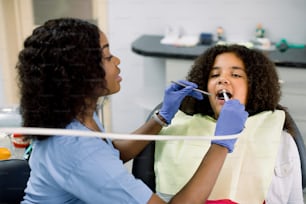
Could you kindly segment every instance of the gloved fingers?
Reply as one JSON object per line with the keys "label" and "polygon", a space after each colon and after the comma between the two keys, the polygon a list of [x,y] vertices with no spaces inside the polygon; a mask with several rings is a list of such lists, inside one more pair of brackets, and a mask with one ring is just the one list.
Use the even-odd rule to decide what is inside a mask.
{"label": "gloved fingers", "polygon": [[242,116],[246,116],[242,118],[246,118],[248,116],[248,112],[245,111],[245,106],[238,101],[240,100],[234,99],[234,100],[230,100],[226,102],[225,103],[223,107],[221,107],[225,109],[220,111],[222,111],[227,112],[225,111],[229,112],[230,110],[230,112],[242,114]]}
{"label": "gloved fingers", "polygon": [[160,110],[160,115],[166,120],[168,124],[170,124],[172,119],[177,111],[178,111],[180,105],[184,97],[185,97],[193,91],[193,87],[189,86],[185,87],[182,88],[182,89],[175,91],[170,87],[166,92],[164,98],[163,104]]}
{"label": "gloved fingers", "polygon": [[[244,125],[246,120],[248,116],[248,114],[245,110],[245,109],[244,105],[239,102],[239,100],[233,99],[226,101],[222,108],[217,121],[215,132],[215,136],[227,135],[236,134],[240,133],[244,128]],[[228,140],[212,140],[212,143],[227,147],[230,154],[233,151],[235,143],[237,139],[230,139]]]}
{"label": "gloved fingers", "polygon": [[198,88],[198,85],[192,82],[185,80],[178,80],[178,82],[179,82],[186,85],[187,86],[192,86],[194,88]]}
{"label": "gloved fingers", "polygon": [[229,100],[223,106],[218,118],[216,126],[215,135],[227,135],[240,133],[244,128],[245,121],[246,121],[248,116],[248,112],[246,112],[243,104],[242,104],[237,100]]}
{"label": "gloved fingers", "polygon": [[176,84],[173,83],[171,84],[165,89],[165,93],[174,92],[174,91],[178,91],[184,88],[183,86]]}
{"label": "gloved fingers", "polygon": [[174,87],[172,86],[167,89],[166,90],[165,95],[170,95],[175,96],[179,98],[183,98],[189,94],[193,91],[193,87],[191,86],[184,87],[180,86],[179,87],[181,88]]}
{"label": "gloved fingers", "polygon": [[[190,86],[193,88],[191,89],[198,88],[198,85],[192,82],[185,80],[178,80],[178,82],[179,82],[186,85],[186,86]],[[193,97],[199,100],[202,100],[203,99],[203,95],[200,93],[196,91],[192,91],[192,92],[188,94],[188,95]]]}
{"label": "gloved fingers", "polygon": [[166,89],[166,92],[173,91],[177,91],[188,87],[197,88],[197,85],[194,83],[184,80],[179,80],[178,82],[187,86],[183,86],[175,83],[171,83]]}
{"label": "gloved fingers", "polygon": [[169,86],[166,90],[165,92],[169,94],[169,93],[174,92],[178,92],[178,94],[183,94],[184,96],[184,97],[188,95],[198,99],[198,100],[202,100],[203,99],[203,95],[199,92],[192,90],[195,88],[197,88],[197,85],[191,82],[186,81],[182,80],[178,81],[186,85],[186,87],[184,87],[180,85],[174,83]]}
{"label": "gloved fingers", "polygon": [[195,92],[193,89],[197,87],[197,85],[191,82],[189,82],[185,80],[181,80],[178,82],[185,85],[181,85],[174,83],[173,83],[166,88],[163,103],[163,105],[160,110],[160,114],[167,122],[170,125],[171,121],[175,114],[177,112],[182,101],[187,95],[190,95],[200,99],[203,97],[201,94]]}
{"label": "gloved fingers", "polygon": [[226,101],[223,107],[224,108],[231,109],[235,109],[244,110],[245,108],[243,104],[241,104],[239,100],[235,99],[231,99],[231,100]]}
{"label": "gloved fingers", "polygon": [[186,87],[176,92],[178,94],[182,97],[179,97],[182,99],[187,96],[191,96],[199,100],[202,100],[203,98],[203,94],[199,92],[193,90],[193,87],[189,86]]}
{"label": "gloved fingers", "polygon": [[226,101],[222,108],[221,112],[224,112],[229,111],[238,113],[238,111],[241,115],[241,118],[245,121],[248,116],[248,112],[245,111],[245,106],[242,104],[241,104],[239,100],[235,99],[231,99],[231,100]]}
{"label": "gloved fingers", "polygon": [[193,97],[199,100],[202,100],[204,98],[202,93],[195,91],[193,91],[189,94],[188,95]]}

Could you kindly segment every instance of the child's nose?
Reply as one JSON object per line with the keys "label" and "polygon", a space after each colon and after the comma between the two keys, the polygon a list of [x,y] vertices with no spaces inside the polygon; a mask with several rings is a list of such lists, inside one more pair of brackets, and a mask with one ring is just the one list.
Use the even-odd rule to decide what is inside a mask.
{"label": "child's nose", "polygon": [[219,85],[226,84],[230,84],[229,80],[226,78],[222,77],[219,79],[217,84]]}

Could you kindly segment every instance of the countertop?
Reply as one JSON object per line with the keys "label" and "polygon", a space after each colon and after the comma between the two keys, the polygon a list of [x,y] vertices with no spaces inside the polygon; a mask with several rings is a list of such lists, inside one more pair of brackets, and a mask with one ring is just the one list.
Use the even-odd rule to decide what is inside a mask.
{"label": "countertop", "polygon": [[[184,59],[193,60],[211,46],[209,45],[198,45],[194,47],[178,47],[170,45],[164,45],[159,42],[164,37],[159,35],[143,35],[138,38],[132,43],[132,51],[136,53],[144,56],[159,57],[177,59]],[[274,50],[270,51],[264,50],[262,51],[279,67],[306,68],[306,48],[290,48],[284,52],[280,52],[279,50]]]}

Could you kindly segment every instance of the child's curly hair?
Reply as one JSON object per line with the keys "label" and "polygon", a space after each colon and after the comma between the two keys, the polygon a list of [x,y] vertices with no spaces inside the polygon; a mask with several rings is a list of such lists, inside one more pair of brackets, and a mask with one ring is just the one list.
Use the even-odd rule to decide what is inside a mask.
{"label": "child's curly hair", "polygon": [[[207,90],[207,86],[209,75],[214,63],[216,57],[223,53],[233,53],[243,61],[248,79],[248,100],[246,106],[246,110],[249,114],[251,116],[263,111],[273,111],[277,109],[284,110],[288,114],[285,108],[279,104],[281,92],[278,75],[274,63],[269,60],[262,52],[253,49],[249,49],[244,46],[233,44],[235,45],[217,45],[212,47],[207,50],[196,59],[186,78],[188,80],[197,84],[200,90]],[[192,115],[198,113],[205,115],[215,116],[214,114],[207,97],[202,100],[197,100],[191,97],[186,97],[181,105],[180,109],[187,114]],[[292,130],[288,117],[286,117],[284,128],[290,131]]]}
{"label": "child's curly hair", "polygon": [[[101,64],[102,54],[100,43],[100,31],[97,26],[79,19],[65,18],[60,18],[47,21],[43,25],[36,28],[31,35],[24,41],[24,48],[19,54],[19,60],[16,66],[18,74],[19,85],[21,94],[20,108],[23,120],[23,127],[63,128],[75,118],[76,114],[83,110],[85,106],[84,98],[87,97],[97,98],[94,92],[97,87],[102,87],[107,93],[105,78],[105,72]],[[47,137],[37,137],[40,139]]]}

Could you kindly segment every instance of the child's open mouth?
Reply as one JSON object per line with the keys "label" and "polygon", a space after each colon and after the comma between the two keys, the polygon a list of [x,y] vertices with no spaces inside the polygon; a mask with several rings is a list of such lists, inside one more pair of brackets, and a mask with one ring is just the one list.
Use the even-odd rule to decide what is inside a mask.
{"label": "child's open mouth", "polygon": [[[224,90],[220,90],[217,94],[217,99],[219,100],[227,100],[229,99],[232,98],[232,94],[229,92],[223,89]],[[226,99],[226,95],[227,97],[228,99],[227,99]]]}

